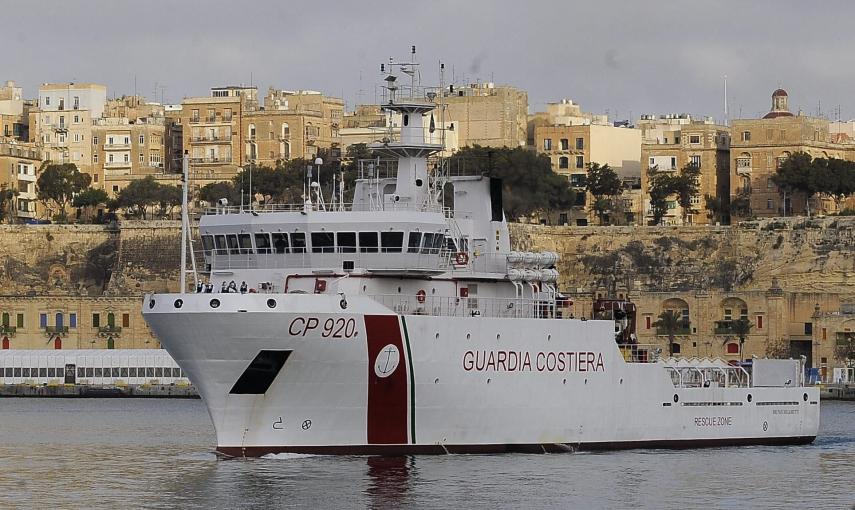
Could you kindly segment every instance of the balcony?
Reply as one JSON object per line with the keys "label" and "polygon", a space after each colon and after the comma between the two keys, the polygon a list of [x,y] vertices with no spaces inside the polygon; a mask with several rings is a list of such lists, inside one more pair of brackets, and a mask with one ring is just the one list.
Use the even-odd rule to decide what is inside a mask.
{"label": "balcony", "polygon": [[121,327],[113,325],[106,325],[108,326],[99,327],[98,330],[99,336],[120,336],[122,329]]}
{"label": "balcony", "polygon": [[720,321],[715,321],[714,326],[714,335],[731,335],[735,334],[733,326],[734,320],[722,320]]}
{"label": "balcony", "polygon": [[196,143],[225,142],[229,142],[230,138],[225,137],[221,137],[218,135],[214,136],[210,136],[192,137],[191,141]]}
{"label": "balcony", "polygon": [[104,143],[104,150],[127,150],[131,148],[131,143]]}
{"label": "balcony", "polygon": [[52,335],[54,334],[67,335],[69,331],[69,326],[46,326],[44,329],[46,334]]}
{"label": "balcony", "polygon": [[[687,324],[681,324],[675,331],[673,334],[676,336],[685,336],[691,334],[690,326]],[[666,328],[659,326],[656,329],[657,336],[668,336],[669,334]]]}
{"label": "balcony", "polygon": [[27,173],[18,173],[17,175],[17,179],[21,181],[36,182],[37,178],[36,175]]}
{"label": "balcony", "polygon": [[114,161],[112,162],[105,162],[104,164],[104,168],[130,168],[133,164],[129,161]]}
{"label": "balcony", "polygon": [[7,325],[0,325],[0,335],[3,335],[10,336],[14,337],[16,333],[16,327]]}
{"label": "balcony", "polygon": [[197,124],[201,122],[200,118],[198,117],[192,117],[189,119],[189,123],[193,124]]}
{"label": "balcony", "polygon": [[216,157],[209,157],[205,158],[190,158],[190,164],[232,164],[232,158],[228,157],[222,158]]}

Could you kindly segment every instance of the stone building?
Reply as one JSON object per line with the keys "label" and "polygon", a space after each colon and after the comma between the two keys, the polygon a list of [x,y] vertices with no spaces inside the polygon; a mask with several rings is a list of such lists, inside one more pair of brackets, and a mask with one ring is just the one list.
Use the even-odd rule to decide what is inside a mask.
{"label": "stone building", "polygon": [[522,147],[526,145],[527,134],[528,92],[509,86],[496,86],[492,83],[473,83],[465,86],[449,86],[444,92],[442,101],[445,106],[444,121],[452,125],[457,133],[457,140],[460,147],[477,145],[491,147]]}
{"label": "stone building", "polygon": [[[805,152],[814,157],[853,159],[853,145],[836,141],[830,132],[830,122],[824,119],[795,115],[789,111],[787,91],[779,88],[772,93],[772,110],[760,119],[739,119],[731,121],[731,129],[730,194],[732,199],[744,194],[749,197],[752,215],[760,217],[769,217],[807,213],[806,197],[802,194],[786,195],[772,182],[772,177],[785,159],[795,152]],[[833,211],[837,205],[830,198],[816,197],[810,209],[814,211]]]}
{"label": "stone building", "polygon": [[[191,174],[233,176],[243,164],[243,145],[241,137],[241,120],[244,110],[253,108],[241,95],[212,96],[185,98],[182,103],[177,122],[182,128],[183,152],[188,152],[190,159],[190,170]],[[223,89],[212,89],[212,93],[222,93]]]}
{"label": "stone building", "polygon": [[21,87],[17,87],[14,81],[7,81],[4,86],[0,87],[0,136],[7,138],[14,138],[23,141],[27,140],[28,117],[26,112],[28,104],[23,98],[23,92]]}
{"label": "stone building", "polygon": [[[161,116],[130,119],[126,117],[113,117],[97,119],[92,128],[92,140],[93,150],[92,161],[93,175],[100,177],[104,189],[112,199],[127,185],[129,176],[144,176],[164,173],[164,137],[165,133],[164,120]],[[101,187],[94,183],[92,187]]]}
{"label": "stone building", "polygon": [[29,111],[29,140],[43,145],[43,159],[59,163],[74,163],[81,171],[90,175],[94,184],[99,182],[94,177],[101,177],[93,171],[92,163],[93,145],[91,136],[93,121],[102,117],[106,106],[106,86],[94,84],[56,83],[40,85],[38,104]]}
{"label": "stone building", "polygon": [[[277,135],[276,144],[265,152],[259,148],[259,157],[270,160],[270,153],[287,154],[288,157],[279,159],[314,159],[320,150],[325,150],[334,159],[340,158],[342,152],[340,131],[344,115],[344,100],[326,95],[318,91],[304,90],[278,90],[270,87],[264,101],[264,111],[275,118],[277,112],[283,117],[278,125],[287,124],[288,138],[278,139],[285,131],[270,130],[271,122],[274,127],[278,123],[272,119],[268,119],[268,126],[255,126],[261,133]],[[245,124],[247,135],[252,121],[248,120]]]}
{"label": "stone building", "polygon": [[[705,207],[705,196],[718,198],[727,204],[730,197],[730,131],[728,127],[715,124],[711,118],[696,120],[685,114],[656,116],[650,115],[642,116],[638,124],[642,134],[641,159],[643,166],[641,173],[641,190],[644,195],[642,211],[638,211],[647,223],[652,217],[647,191],[649,186],[648,169],[653,168],[667,172],[678,172],[689,164],[696,164],[700,170],[698,194],[692,198],[693,210],[684,216],[687,224],[709,224],[718,221],[709,216]],[[684,219],[682,208],[673,196],[663,223],[667,225],[683,224]]]}
{"label": "stone building", "polygon": [[552,163],[553,171],[568,178],[571,184],[577,191],[577,206],[570,212],[566,222],[575,225],[588,225],[595,217],[590,205],[593,198],[584,192],[587,180],[587,174],[590,164],[595,163],[602,165],[607,164],[617,172],[619,176],[626,178],[638,177],[640,173],[641,143],[641,131],[637,129],[596,124],[585,124],[581,125],[558,125],[535,127],[535,142],[538,153],[547,155]]}
{"label": "stone building", "polygon": [[7,211],[8,217],[23,221],[35,219],[39,217],[42,211],[36,195],[36,183],[38,176],[38,171],[43,161],[41,149],[37,144],[18,141],[12,138],[0,138],[0,190],[13,190],[17,191],[11,202]]}

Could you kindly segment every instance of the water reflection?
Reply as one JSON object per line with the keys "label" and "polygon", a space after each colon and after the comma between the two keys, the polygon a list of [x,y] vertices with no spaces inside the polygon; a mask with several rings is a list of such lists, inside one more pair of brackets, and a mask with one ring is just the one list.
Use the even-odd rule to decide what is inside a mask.
{"label": "water reflection", "polygon": [[415,476],[415,457],[368,457],[366,461],[369,484],[366,492],[373,508],[395,508],[408,502],[408,498],[411,487],[411,477]]}

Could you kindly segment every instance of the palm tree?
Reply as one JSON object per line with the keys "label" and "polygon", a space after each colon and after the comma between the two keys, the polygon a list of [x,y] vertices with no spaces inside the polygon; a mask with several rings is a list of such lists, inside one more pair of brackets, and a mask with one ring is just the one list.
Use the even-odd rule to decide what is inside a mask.
{"label": "palm tree", "polygon": [[745,338],[749,333],[753,325],[747,318],[741,318],[740,319],[733,321],[731,327],[734,334],[739,338],[740,352],[740,361],[744,361],[743,349]]}
{"label": "palm tree", "polygon": [[673,347],[675,343],[675,338],[677,332],[688,327],[688,321],[684,321],[681,313],[675,310],[666,310],[659,314],[657,321],[652,324],[656,327],[660,328],[668,335],[669,349],[669,356],[673,356]]}

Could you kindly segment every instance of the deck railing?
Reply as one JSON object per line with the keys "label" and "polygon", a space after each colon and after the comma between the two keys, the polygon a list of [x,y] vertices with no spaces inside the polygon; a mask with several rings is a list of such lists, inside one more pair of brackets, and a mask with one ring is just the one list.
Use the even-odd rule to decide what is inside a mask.
{"label": "deck railing", "polygon": [[374,295],[368,296],[397,313],[404,315],[419,315],[467,317],[518,318],[539,318],[543,319],[558,318],[555,305],[546,300],[507,298],[466,297],[432,296],[426,295],[422,297],[411,295],[394,294],[396,295]]}

